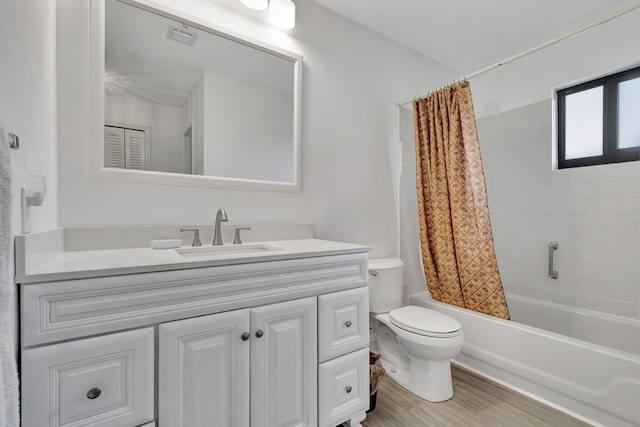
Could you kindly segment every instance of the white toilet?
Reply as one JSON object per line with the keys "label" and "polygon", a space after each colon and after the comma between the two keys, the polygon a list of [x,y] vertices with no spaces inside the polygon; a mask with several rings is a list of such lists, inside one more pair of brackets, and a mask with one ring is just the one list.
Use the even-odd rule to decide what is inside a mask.
{"label": "white toilet", "polygon": [[437,311],[417,306],[402,306],[403,290],[403,263],[399,258],[369,259],[369,289],[371,318],[379,321],[376,334],[377,348],[388,376],[411,392],[428,401],[437,402],[448,400],[453,396],[450,359],[459,353],[464,339],[460,323],[454,319]]}

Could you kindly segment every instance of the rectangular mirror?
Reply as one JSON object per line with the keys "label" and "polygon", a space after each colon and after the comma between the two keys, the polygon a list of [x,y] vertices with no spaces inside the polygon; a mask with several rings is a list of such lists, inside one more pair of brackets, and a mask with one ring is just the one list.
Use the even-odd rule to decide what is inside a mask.
{"label": "rectangular mirror", "polygon": [[104,126],[103,167],[108,168],[207,177],[214,187],[217,182],[270,183],[298,187],[300,56],[251,43],[192,22],[142,6],[132,1],[104,0]]}

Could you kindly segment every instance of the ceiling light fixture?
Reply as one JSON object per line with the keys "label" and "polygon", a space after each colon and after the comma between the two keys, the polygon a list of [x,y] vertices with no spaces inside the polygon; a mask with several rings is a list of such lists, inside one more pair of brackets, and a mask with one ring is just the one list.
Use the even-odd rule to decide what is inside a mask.
{"label": "ceiling light fixture", "polygon": [[258,10],[266,10],[269,6],[269,0],[240,0],[242,4],[251,9]]}
{"label": "ceiling light fixture", "polygon": [[295,27],[296,15],[296,6],[292,0],[272,0],[269,9],[269,18],[271,23],[277,28],[287,30]]}

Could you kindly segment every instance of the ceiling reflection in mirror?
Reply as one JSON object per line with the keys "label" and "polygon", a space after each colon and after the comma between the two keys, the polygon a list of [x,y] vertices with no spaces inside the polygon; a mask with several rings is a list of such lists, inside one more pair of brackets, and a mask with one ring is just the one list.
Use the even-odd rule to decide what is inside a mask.
{"label": "ceiling reflection in mirror", "polygon": [[116,0],[107,0],[105,4],[105,87],[104,166],[109,167],[290,183],[294,181],[295,166],[294,115],[295,59],[241,42]]}

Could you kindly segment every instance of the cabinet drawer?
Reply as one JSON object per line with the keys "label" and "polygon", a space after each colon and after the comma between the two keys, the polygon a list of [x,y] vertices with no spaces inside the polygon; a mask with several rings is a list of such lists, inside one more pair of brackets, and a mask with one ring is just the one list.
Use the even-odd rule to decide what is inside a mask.
{"label": "cabinet drawer", "polygon": [[369,349],[365,348],[319,365],[319,427],[334,427],[367,410],[369,406]]}
{"label": "cabinet drawer", "polygon": [[109,427],[131,427],[140,425],[154,420],[154,334],[153,327],[26,350],[22,354],[22,427],[100,426]]}
{"label": "cabinet drawer", "polygon": [[368,346],[369,335],[368,322],[368,286],[356,289],[323,295],[318,298],[319,322],[319,360],[322,362]]}

